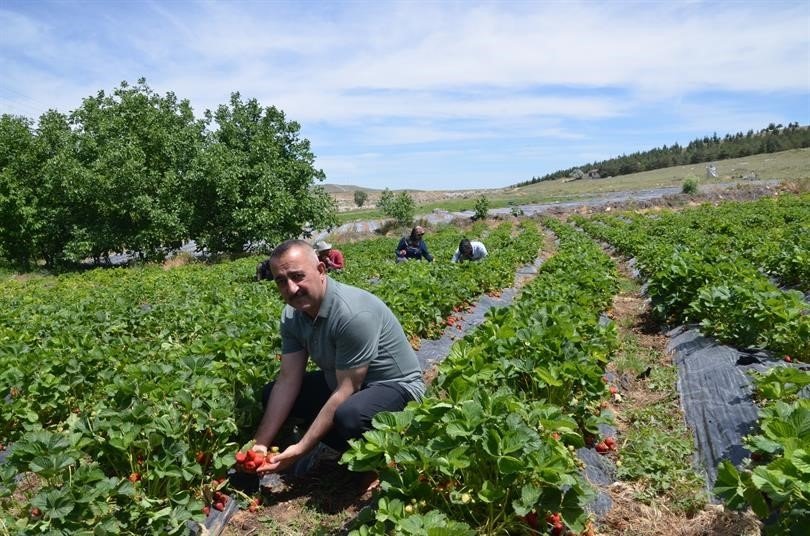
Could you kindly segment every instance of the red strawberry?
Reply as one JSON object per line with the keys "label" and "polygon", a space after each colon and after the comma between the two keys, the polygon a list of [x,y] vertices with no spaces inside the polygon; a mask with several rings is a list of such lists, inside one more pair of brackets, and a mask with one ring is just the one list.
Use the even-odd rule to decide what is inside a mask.
{"label": "red strawberry", "polygon": [[616,442],[615,438],[611,437],[605,437],[604,442],[609,449],[611,450],[615,450],[616,446]]}
{"label": "red strawberry", "polygon": [[609,388],[609,392],[612,394],[616,394],[618,391],[617,387],[612,385]]}
{"label": "red strawberry", "polygon": [[206,517],[209,516],[210,512],[210,506],[207,505],[203,507],[203,510],[202,510]]}
{"label": "red strawberry", "polygon": [[236,462],[236,463],[241,464],[245,463],[247,457],[246,453],[242,452],[237,452],[235,456]]}
{"label": "red strawberry", "polygon": [[537,531],[539,527],[538,522],[538,515],[534,512],[530,512],[523,517],[524,522],[531,528]]}
{"label": "red strawberry", "polygon": [[214,509],[215,509],[219,511],[223,511],[225,507],[225,504],[222,502],[216,502],[214,505]]}
{"label": "red strawberry", "polygon": [[30,510],[30,516],[34,519],[38,519],[42,517],[42,510],[37,507],[32,507]]}
{"label": "red strawberry", "polygon": [[248,472],[254,472],[257,468],[257,464],[255,461],[251,460],[244,463],[244,469]]}
{"label": "red strawberry", "polygon": [[129,478],[130,482],[135,483],[141,480],[141,476],[139,472],[134,472],[130,474]]}
{"label": "red strawberry", "polygon": [[790,363],[792,362],[792,357],[789,355],[785,355],[784,357],[784,361]]}
{"label": "red strawberry", "polygon": [[546,517],[546,521],[550,524],[554,525],[555,524],[561,523],[561,516],[559,512],[550,514]]}
{"label": "red strawberry", "polygon": [[600,442],[596,444],[595,448],[598,453],[603,454],[607,453],[610,449],[609,448],[604,441],[600,441]]}
{"label": "red strawberry", "polygon": [[195,456],[196,462],[202,465],[206,465],[208,461],[208,457],[206,453],[202,451],[198,451]]}

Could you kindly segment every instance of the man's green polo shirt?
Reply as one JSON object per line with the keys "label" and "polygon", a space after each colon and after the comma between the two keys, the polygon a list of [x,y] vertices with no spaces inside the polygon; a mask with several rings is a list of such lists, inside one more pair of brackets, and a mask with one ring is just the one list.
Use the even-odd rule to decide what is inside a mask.
{"label": "man's green polo shirt", "polygon": [[388,307],[376,296],[362,289],[341,283],[327,277],[327,286],[325,295],[316,318],[312,318],[288,305],[283,309],[281,321],[282,354],[306,350],[312,360],[324,371],[327,383],[334,390],[337,384],[335,370],[347,370],[368,364],[368,372],[363,386],[384,382],[398,382],[418,401],[424,396],[425,388],[418,360],[398,320]]}

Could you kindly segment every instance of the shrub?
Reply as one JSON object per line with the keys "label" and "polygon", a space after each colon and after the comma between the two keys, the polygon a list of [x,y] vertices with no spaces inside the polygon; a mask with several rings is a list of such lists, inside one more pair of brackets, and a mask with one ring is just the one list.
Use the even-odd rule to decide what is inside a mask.
{"label": "shrub", "polygon": [[362,207],[368,198],[367,192],[360,190],[356,190],[354,193],[354,201],[357,207]]}
{"label": "shrub", "polygon": [[[385,202],[382,197],[378,206],[384,214],[396,220],[397,224],[402,225],[410,225],[413,221],[415,210],[415,205],[411,196],[405,191],[394,194],[387,190],[383,192]],[[388,191],[388,196],[385,195]]]}
{"label": "shrub", "polygon": [[475,213],[473,218],[476,220],[482,220],[487,218],[489,207],[489,203],[487,199],[484,195],[481,195],[475,203],[474,208]]}
{"label": "shrub", "polygon": [[693,178],[688,178],[684,180],[682,187],[682,193],[689,195],[694,195],[698,193],[698,183],[697,179]]}

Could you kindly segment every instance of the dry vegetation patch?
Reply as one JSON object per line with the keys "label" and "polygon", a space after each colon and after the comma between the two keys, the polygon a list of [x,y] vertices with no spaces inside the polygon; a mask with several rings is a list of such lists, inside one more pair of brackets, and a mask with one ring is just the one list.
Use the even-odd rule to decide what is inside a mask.
{"label": "dry vegetation patch", "polygon": [[[673,399],[671,390],[650,379],[659,370],[673,367],[671,357],[665,351],[667,339],[650,317],[648,301],[641,295],[638,286],[627,281],[623,291],[616,296],[608,314],[615,322],[624,343],[619,357],[608,365],[608,371],[618,376],[622,394],[621,403],[612,403],[611,408],[615,413],[620,445],[624,444],[637,425],[632,416],[637,415],[649,408],[659,406],[664,413],[681,415],[677,397]],[[641,500],[650,497],[653,477],[648,480],[618,481],[603,490],[613,500],[613,507],[604,518],[600,520],[598,533],[604,536],[635,535],[640,536],[696,536],[701,535],[738,536],[760,534],[760,523],[753,514],[726,511],[722,506],[706,504],[696,512],[688,512],[681,503],[689,504],[689,497],[677,497],[678,490],[674,488],[670,494],[659,495],[652,500]],[[621,273],[628,277],[631,271],[623,261],[615,259]],[[701,501],[696,497],[693,506],[699,505]],[[680,493],[690,490],[687,485]]]}

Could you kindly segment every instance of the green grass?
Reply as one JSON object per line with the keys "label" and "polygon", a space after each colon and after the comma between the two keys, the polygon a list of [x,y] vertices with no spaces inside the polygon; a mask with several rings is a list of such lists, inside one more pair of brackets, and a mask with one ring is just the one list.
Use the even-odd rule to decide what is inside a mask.
{"label": "green grass", "polygon": [[660,364],[660,354],[650,349],[641,347],[632,335],[625,335],[622,339],[621,355],[616,361],[617,371],[635,377],[648,368],[650,372],[643,385],[651,396],[651,403],[639,404],[629,403],[622,416],[629,422],[620,446],[621,464],[617,469],[617,478],[627,481],[634,481],[640,484],[635,498],[645,503],[666,505],[670,510],[682,512],[687,515],[692,515],[701,510],[707,501],[704,478],[692,468],[694,445],[691,434],[683,420],[679,405],[678,392],[676,387],[677,375],[675,367]]}

